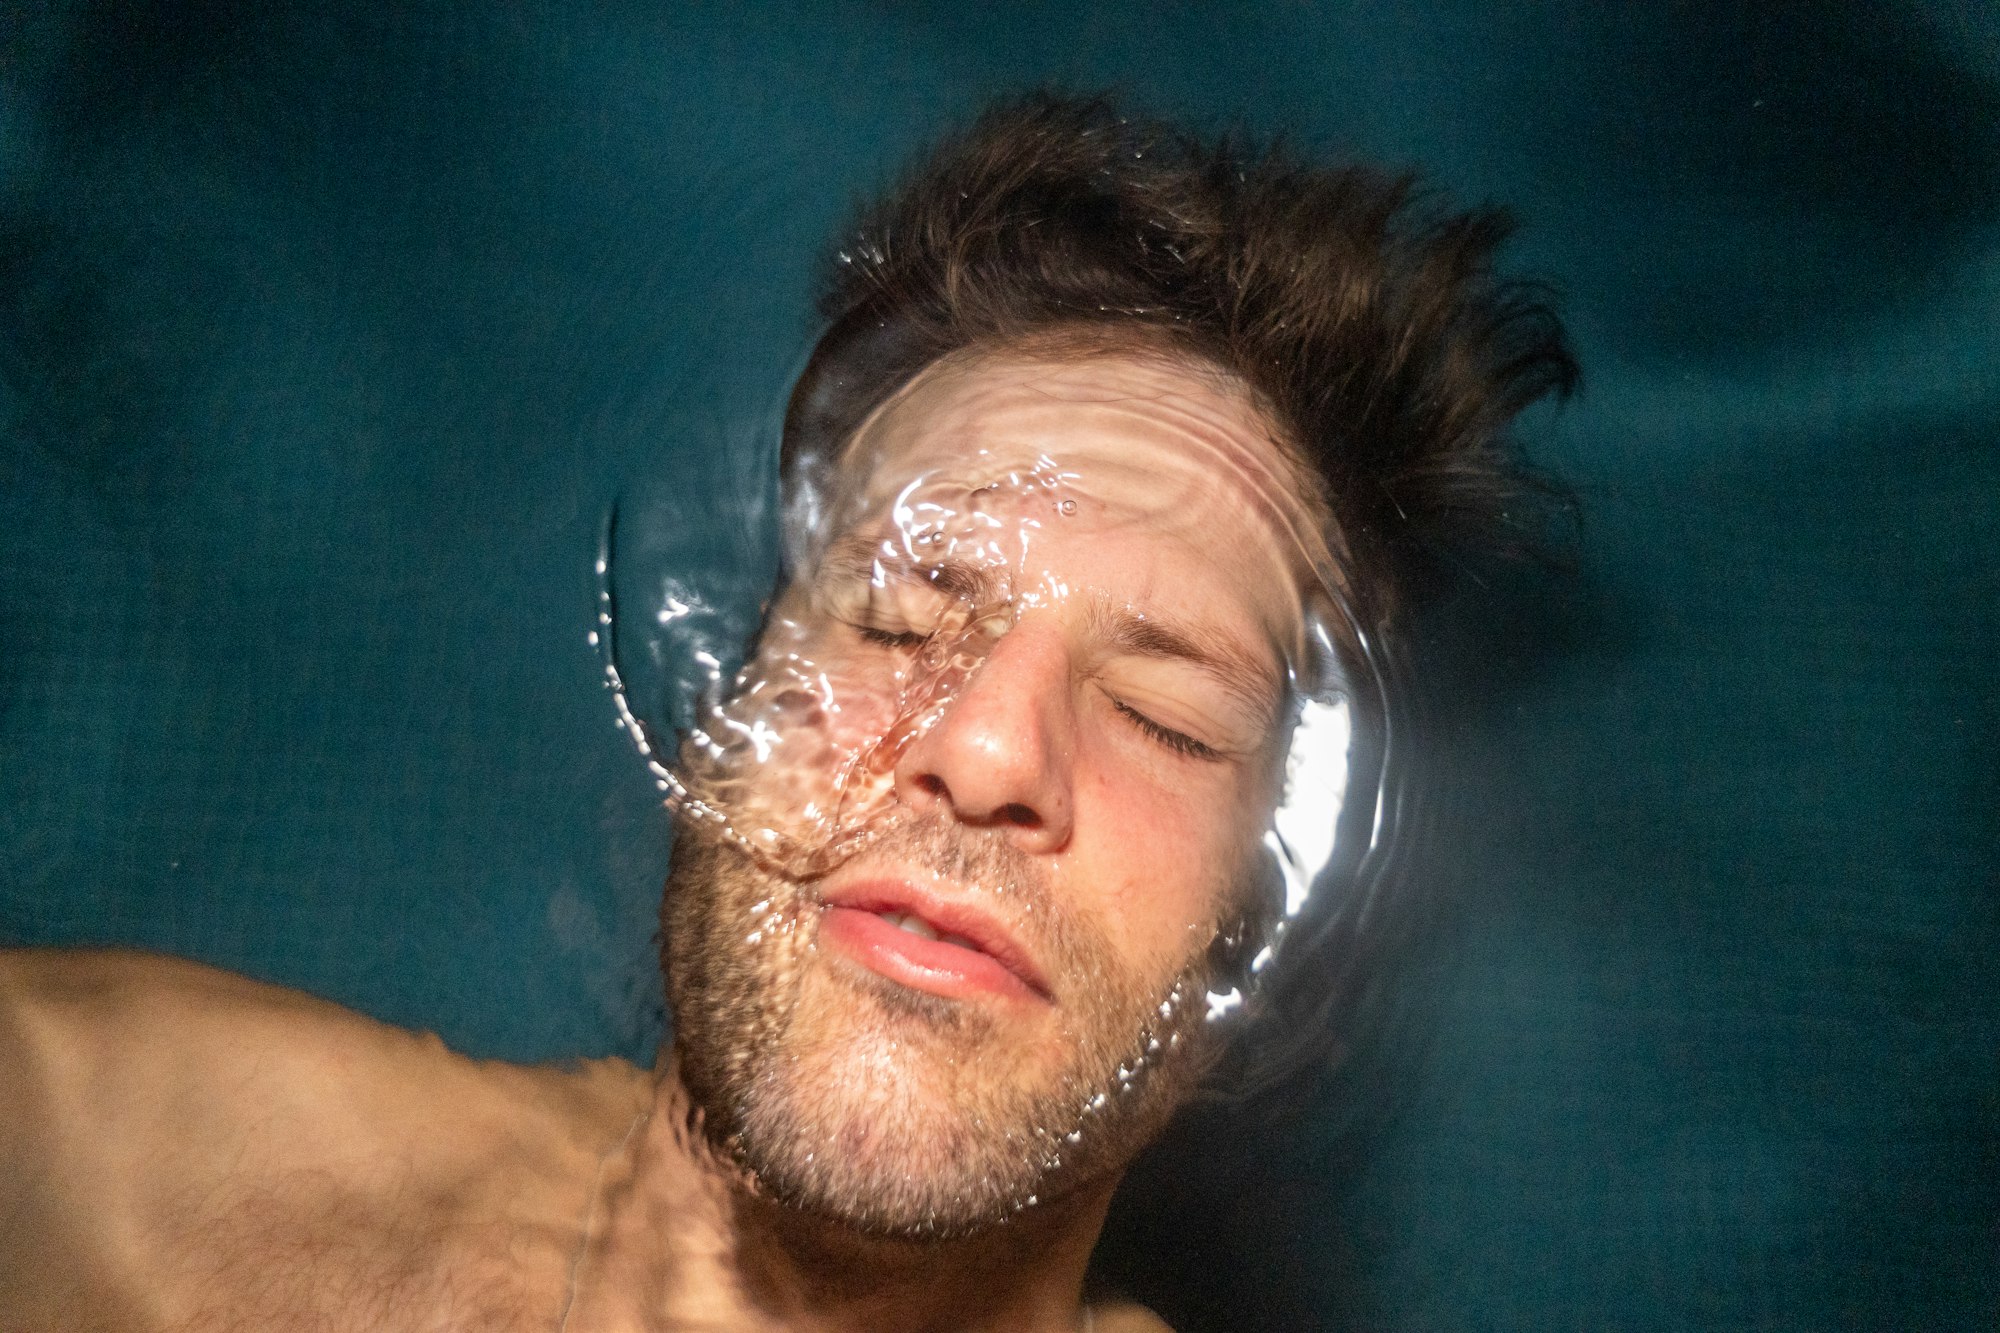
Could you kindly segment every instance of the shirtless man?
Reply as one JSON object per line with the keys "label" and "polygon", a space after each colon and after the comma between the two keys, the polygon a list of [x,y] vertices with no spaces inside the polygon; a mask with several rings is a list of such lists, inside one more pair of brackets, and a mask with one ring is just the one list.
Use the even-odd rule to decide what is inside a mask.
{"label": "shirtless man", "polygon": [[1512,478],[1502,435],[1515,412],[1572,374],[1558,328],[1487,266],[1502,229],[1490,216],[1416,217],[1392,182],[1201,147],[1092,105],[1037,98],[993,112],[866,218],[832,265],[828,332],[796,390],[786,424],[787,572],[748,667],[686,739],[670,774],[679,833],[662,916],[674,1039],[651,1071],[611,1059],[552,1069],[479,1062],[327,1003],[196,965],[131,954],[13,953],[0,963],[0,1322],[4,1330],[481,1329],[1117,1330],[1160,1327],[1143,1309],[1085,1299],[1085,1269],[1119,1176],[1223,1052],[1229,1013],[1295,1023],[1313,959],[1271,950],[1327,858],[1273,877],[1298,834],[1272,825],[1304,781],[1293,748],[1316,693],[1336,698],[1392,643],[1424,542],[1497,506]]}

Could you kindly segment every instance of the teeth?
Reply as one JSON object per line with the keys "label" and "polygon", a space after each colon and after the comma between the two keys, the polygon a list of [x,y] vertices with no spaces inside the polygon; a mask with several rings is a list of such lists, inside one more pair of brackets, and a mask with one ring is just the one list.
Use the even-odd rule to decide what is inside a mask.
{"label": "teeth", "polygon": [[877,913],[879,918],[900,929],[925,939],[938,941],[975,952],[984,952],[981,946],[968,938],[954,934],[942,934],[927,922],[916,915],[887,911]]}
{"label": "teeth", "polygon": [[884,919],[903,930],[929,940],[936,940],[940,938],[939,933],[927,923],[914,916],[895,913],[883,913]]}
{"label": "teeth", "polygon": [[942,934],[929,924],[917,916],[894,912],[881,912],[880,918],[903,930],[923,938],[938,941],[977,952],[982,951],[978,945],[968,938],[953,934]]}

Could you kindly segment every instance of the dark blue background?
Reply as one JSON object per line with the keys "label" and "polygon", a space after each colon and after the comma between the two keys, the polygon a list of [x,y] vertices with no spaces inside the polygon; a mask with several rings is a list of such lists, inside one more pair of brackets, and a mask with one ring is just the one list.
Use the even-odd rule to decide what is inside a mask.
{"label": "dark blue background", "polygon": [[[857,196],[991,94],[1053,78],[1217,127],[1235,120],[1420,170],[1456,200],[1508,202],[1526,222],[1508,264],[1557,282],[1588,374],[1582,399],[1528,423],[1535,456],[1575,484],[1587,516],[1578,577],[1510,580],[1460,602],[1427,633],[1441,807],[1422,869],[1438,924],[1395,977],[1402,1021],[1376,1069],[1295,1125],[1244,1128],[1164,1189],[1171,1211],[1121,1213],[1113,1267],[1184,1328],[1994,1327],[2000,1320],[2000,998],[1994,833],[2000,586],[2000,20],[1979,5],[1090,5],[555,6],[7,4],[0,27],[0,938],[151,945],[310,989],[486,1055],[650,1054],[661,1020],[651,932],[668,839],[650,785],[612,716],[587,644],[598,524],[618,495],[631,606],[679,580],[740,627],[769,572],[768,459],[783,393],[810,341],[810,260]],[[677,666],[640,655],[635,672],[656,702]]]}

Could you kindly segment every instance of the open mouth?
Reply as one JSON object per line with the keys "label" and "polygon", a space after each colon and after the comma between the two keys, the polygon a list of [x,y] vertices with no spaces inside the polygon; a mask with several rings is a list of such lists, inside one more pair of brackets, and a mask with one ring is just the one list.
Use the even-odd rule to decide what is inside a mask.
{"label": "open mouth", "polygon": [[819,938],[832,949],[880,976],[912,988],[952,999],[998,998],[1048,1001],[1048,988],[1024,950],[987,914],[969,904],[914,900],[924,897],[911,885],[879,882],[827,895]]}
{"label": "open mouth", "polygon": [[975,942],[964,936],[952,934],[942,934],[929,923],[913,913],[898,913],[891,910],[876,914],[884,921],[900,929],[927,939],[940,941],[949,945],[978,952],[985,952]]}

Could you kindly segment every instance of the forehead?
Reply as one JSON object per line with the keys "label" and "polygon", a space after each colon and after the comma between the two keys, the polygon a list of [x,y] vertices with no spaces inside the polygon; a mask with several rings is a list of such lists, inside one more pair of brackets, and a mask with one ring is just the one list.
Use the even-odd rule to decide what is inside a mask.
{"label": "forehead", "polygon": [[842,500],[834,506],[831,535],[938,540],[939,529],[963,538],[970,524],[991,534],[994,559],[1020,559],[1031,544],[1047,554],[1088,550],[1090,542],[1192,559],[1293,625],[1301,599],[1333,566],[1325,547],[1326,509],[1310,473],[1299,464],[1249,390],[1204,362],[1160,353],[1095,351],[1061,356],[1028,351],[977,351],[946,358],[930,367],[865,420],[840,458]]}
{"label": "forehead", "polygon": [[1270,419],[1244,385],[1204,362],[1160,352],[1094,350],[1067,354],[1026,350],[972,350],[941,359],[923,371],[861,423],[842,458],[843,470],[876,498],[916,476],[944,470],[973,483],[1063,465],[1078,479],[1127,505],[1194,500],[1194,492],[1221,486],[1229,499],[1248,505],[1258,518],[1279,528],[1319,527],[1320,506],[1311,477],[1293,458]]}

